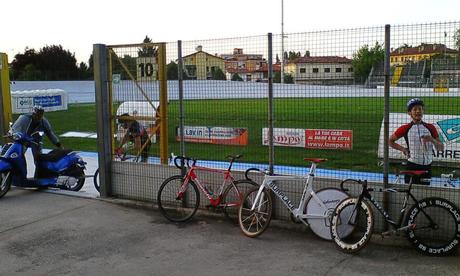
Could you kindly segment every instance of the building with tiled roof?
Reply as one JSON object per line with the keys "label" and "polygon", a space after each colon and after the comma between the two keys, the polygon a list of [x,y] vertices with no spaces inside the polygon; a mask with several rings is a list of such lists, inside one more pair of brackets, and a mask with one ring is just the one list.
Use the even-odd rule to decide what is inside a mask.
{"label": "building with tiled roof", "polygon": [[346,57],[334,56],[303,56],[286,64],[285,72],[292,75],[296,83],[322,84],[326,85],[347,84],[353,83],[354,76],[353,73],[352,60]]}
{"label": "building with tiled roof", "polygon": [[[221,54],[220,56],[225,62],[225,70],[227,74],[227,79],[231,79],[234,74],[238,74],[244,81],[261,81],[269,77],[260,77],[263,75],[262,68],[268,68],[268,62],[264,59],[262,54],[244,54],[242,48],[234,48],[233,53],[231,54]],[[268,69],[265,71],[268,72]]]}
{"label": "building with tiled roof", "polygon": [[201,46],[196,47],[197,52],[184,56],[183,59],[184,68],[188,78],[200,80],[204,80],[212,78],[212,73],[219,68],[223,72],[225,72],[225,65],[224,60],[220,57],[213,55],[203,51]]}
{"label": "building with tiled roof", "polygon": [[400,47],[392,51],[390,55],[390,62],[391,66],[403,65],[409,62],[417,62],[424,59],[431,59],[433,55],[443,54],[450,55],[450,56],[459,54],[459,51],[453,49],[447,48],[447,46],[443,44],[428,44],[422,43],[421,45],[413,47],[406,45]]}

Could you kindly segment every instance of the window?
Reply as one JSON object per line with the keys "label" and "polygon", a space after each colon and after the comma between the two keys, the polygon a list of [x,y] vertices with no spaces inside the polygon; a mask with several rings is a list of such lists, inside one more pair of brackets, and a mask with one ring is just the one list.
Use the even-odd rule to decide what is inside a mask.
{"label": "window", "polygon": [[330,73],[330,68],[324,68],[324,72],[326,73]]}
{"label": "window", "polygon": [[337,73],[341,73],[342,72],[342,68],[335,68],[335,72]]}
{"label": "window", "polygon": [[348,72],[353,72],[353,68],[351,66],[349,69],[348,67]]}
{"label": "window", "polygon": [[312,71],[312,73],[318,73],[319,72],[319,68],[313,68]]}
{"label": "window", "polygon": [[306,73],[306,68],[300,68],[300,73]]}

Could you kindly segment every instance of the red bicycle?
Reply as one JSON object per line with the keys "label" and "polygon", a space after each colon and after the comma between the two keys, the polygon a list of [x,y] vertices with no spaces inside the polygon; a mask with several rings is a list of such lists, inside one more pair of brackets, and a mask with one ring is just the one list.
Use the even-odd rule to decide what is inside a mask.
{"label": "red bicycle", "polygon": [[[185,176],[181,175],[172,176],[164,181],[160,187],[157,196],[158,207],[163,215],[169,220],[173,222],[184,222],[189,220],[194,216],[200,205],[200,190],[208,199],[210,203],[207,207],[212,207],[218,210],[222,210],[226,217],[236,225],[238,221],[238,208],[242,201],[244,193],[248,190],[258,186],[258,184],[250,180],[245,179],[241,180],[235,180],[231,173],[231,169],[234,161],[242,157],[241,155],[227,156],[230,161],[229,167],[225,170],[199,166],[196,165],[197,160],[192,158],[180,156],[175,157],[174,161],[175,167],[182,168],[181,163],[188,167]],[[209,176],[221,175],[222,183],[213,193],[211,185],[206,185],[214,182],[205,182],[209,179],[204,180],[199,176],[198,172],[204,172]],[[181,161],[179,165],[178,161]]]}

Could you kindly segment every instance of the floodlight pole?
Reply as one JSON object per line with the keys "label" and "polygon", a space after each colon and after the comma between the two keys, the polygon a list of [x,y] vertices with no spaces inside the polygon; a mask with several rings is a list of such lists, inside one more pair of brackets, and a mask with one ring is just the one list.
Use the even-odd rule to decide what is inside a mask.
{"label": "floodlight pole", "polygon": [[280,82],[283,83],[284,83],[284,0],[281,0],[281,53],[281,71]]}

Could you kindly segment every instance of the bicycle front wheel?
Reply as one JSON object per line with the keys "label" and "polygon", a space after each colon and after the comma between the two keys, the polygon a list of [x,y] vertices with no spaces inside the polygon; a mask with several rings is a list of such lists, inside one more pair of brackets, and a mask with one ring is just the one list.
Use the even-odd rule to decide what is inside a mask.
{"label": "bicycle front wheel", "polygon": [[374,221],[374,217],[371,208],[367,202],[363,201],[358,205],[358,198],[348,198],[338,203],[331,220],[331,237],[341,251],[348,253],[355,253],[364,248],[372,236]]}
{"label": "bicycle front wheel", "polygon": [[252,181],[246,180],[238,180],[240,181],[235,181],[228,185],[224,191],[222,195],[222,200],[221,205],[223,209],[224,214],[229,221],[236,225],[238,224],[238,209],[243,199],[243,197],[249,190],[253,188],[258,187],[258,184]]}
{"label": "bicycle front wheel", "polygon": [[409,226],[407,236],[409,240],[419,252],[433,256],[439,256],[453,254],[459,246],[460,242],[460,211],[454,204],[447,200],[441,198],[433,197],[421,200],[418,204],[414,205],[409,211],[405,225]]}
{"label": "bicycle front wheel", "polygon": [[253,188],[245,195],[239,209],[239,224],[240,228],[245,235],[249,237],[257,237],[265,231],[269,224],[271,219],[272,213],[272,201],[271,196],[268,190],[264,188],[255,206],[254,210],[250,210],[254,204],[259,188]]}
{"label": "bicycle front wheel", "polygon": [[200,199],[199,192],[194,181],[189,181],[184,188],[184,178],[179,175],[168,178],[164,181],[160,187],[157,196],[158,207],[161,213],[169,220],[173,222],[184,222],[191,219],[194,215],[199,207]]}

